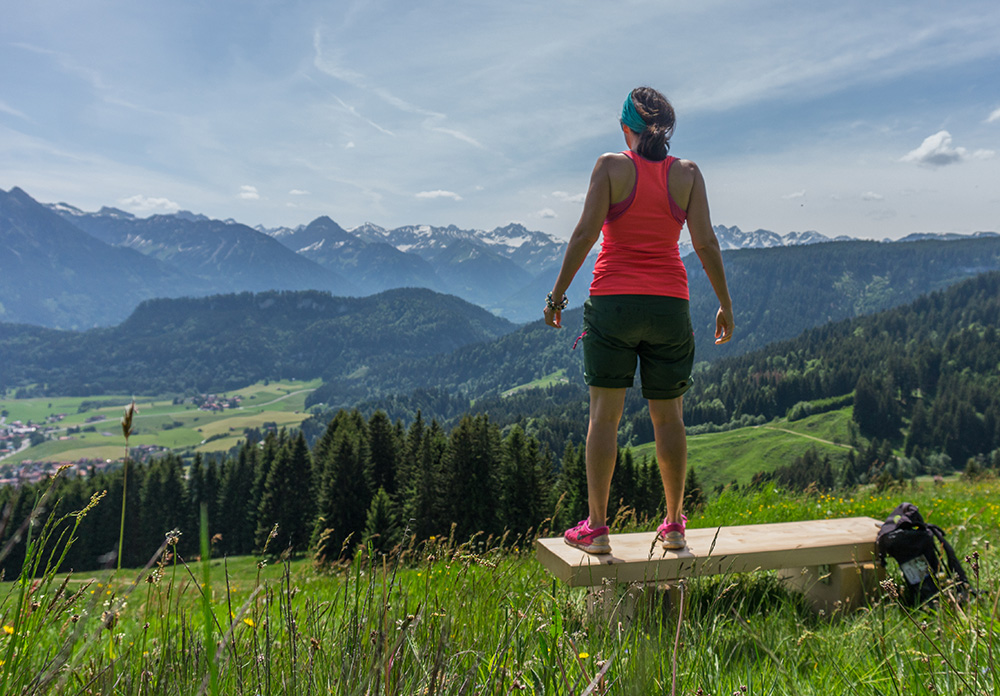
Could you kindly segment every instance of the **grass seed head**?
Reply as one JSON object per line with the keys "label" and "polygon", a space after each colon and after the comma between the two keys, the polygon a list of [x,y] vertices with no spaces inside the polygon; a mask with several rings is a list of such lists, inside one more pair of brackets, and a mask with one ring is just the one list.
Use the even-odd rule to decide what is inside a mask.
{"label": "grass seed head", "polygon": [[118,619],[118,612],[107,610],[102,613],[102,622],[105,629],[112,630],[116,624]]}
{"label": "grass seed head", "polygon": [[133,431],[132,426],[133,417],[135,413],[138,413],[134,399],[125,407],[123,416],[121,419],[122,432],[126,440],[129,438]]}

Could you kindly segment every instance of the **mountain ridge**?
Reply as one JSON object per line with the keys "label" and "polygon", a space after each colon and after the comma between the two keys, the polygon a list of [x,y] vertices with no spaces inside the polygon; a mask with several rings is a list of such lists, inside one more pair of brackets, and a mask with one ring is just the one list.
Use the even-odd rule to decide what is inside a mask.
{"label": "mountain ridge", "polygon": [[69,331],[19,324],[0,323],[0,351],[7,357],[0,364],[0,392],[37,383],[45,390],[71,395],[119,392],[173,392],[223,390],[278,376],[300,379],[310,374],[333,379],[377,369],[386,361],[406,361],[438,353],[448,353],[466,344],[494,339],[515,329],[517,325],[458,298],[421,288],[391,290],[363,298],[335,296],[321,291],[275,291],[220,295],[198,298],[157,298],[143,301],[124,322],[114,327]]}
{"label": "mountain ridge", "polygon": [[[337,295],[365,295],[396,287],[424,287],[462,297],[512,321],[527,322],[536,318],[540,299],[549,290],[561,264],[566,242],[516,223],[485,230],[412,224],[389,230],[369,222],[347,230],[325,215],[304,226],[276,228],[250,227],[231,220],[215,220],[190,211],[141,218],[108,205],[91,214],[66,203],[40,204],[20,189],[15,190],[35,204],[36,218],[30,230],[17,223],[22,232],[16,248],[9,242],[5,250],[10,258],[31,257],[34,270],[26,281],[0,288],[0,320],[66,328],[115,325],[130,313],[134,295],[119,295],[116,305],[107,303],[105,287],[143,283],[151,293],[169,297],[278,289],[321,289]],[[52,215],[105,243],[104,256],[115,259],[122,272],[116,274],[96,261],[85,263],[64,256],[57,262],[44,262],[42,252],[54,224]],[[831,238],[813,230],[782,235],[763,229],[746,232],[735,226],[716,225],[715,230],[723,250],[784,247],[843,241],[843,236]],[[164,263],[152,271],[135,258],[111,253],[109,249],[131,249]],[[577,282],[570,292],[571,306],[578,306],[586,296],[586,282]],[[903,238],[908,242],[934,237],[952,239],[958,236],[918,234]],[[15,226],[0,214],[0,232]],[[45,208],[51,215],[42,217],[38,209]],[[997,236],[988,231],[977,236]],[[579,281],[588,273],[582,268]]]}

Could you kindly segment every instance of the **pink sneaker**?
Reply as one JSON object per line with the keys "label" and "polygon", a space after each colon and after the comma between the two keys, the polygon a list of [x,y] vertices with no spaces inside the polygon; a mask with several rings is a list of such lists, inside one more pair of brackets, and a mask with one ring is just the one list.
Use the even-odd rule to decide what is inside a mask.
{"label": "pink sneaker", "polygon": [[682,515],[680,522],[668,523],[665,517],[663,522],[657,529],[658,534],[657,539],[662,542],[662,548],[669,550],[681,549],[686,546],[685,534],[686,516]]}
{"label": "pink sneaker", "polygon": [[564,534],[565,543],[591,554],[606,554],[611,552],[610,540],[608,534],[610,529],[606,526],[602,526],[595,529],[590,529],[589,518],[579,522],[576,526],[568,530]]}

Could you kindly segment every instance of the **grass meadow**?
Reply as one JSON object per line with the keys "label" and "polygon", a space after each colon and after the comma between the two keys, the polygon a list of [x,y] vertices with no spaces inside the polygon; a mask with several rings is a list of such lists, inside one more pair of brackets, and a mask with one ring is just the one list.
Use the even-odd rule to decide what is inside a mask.
{"label": "grass meadow", "polygon": [[[689,435],[687,439],[689,464],[695,471],[703,490],[710,491],[735,481],[741,485],[748,483],[756,472],[770,471],[787,464],[812,449],[836,462],[843,460],[849,451],[849,425],[852,409],[848,407],[790,422],[786,419],[777,419],[765,425],[740,428],[723,432]],[[645,456],[655,461],[655,442],[632,447],[633,458],[640,460]]]}
{"label": "grass meadow", "polygon": [[[684,581],[677,606],[646,605],[628,622],[587,611],[587,590],[567,588],[551,578],[534,559],[528,539],[412,539],[386,556],[363,551],[335,566],[317,567],[309,558],[210,558],[210,540],[202,539],[202,560],[178,558],[168,535],[146,568],[77,575],[52,572],[81,512],[46,530],[24,525],[32,547],[23,575],[0,584],[0,694],[501,694],[852,694],[1000,694],[997,543],[1000,529],[1000,484],[995,478],[969,482],[958,479],[879,494],[862,489],[842,494],[790,494],[770,488],[724,492],[691,518],[692,527],[864,515],[883,519],[900,500],[917,503],[929,521],[945,527],[979,593],[964,604],[947,591],[934,607],[905,609],[886,588],[865,608],[819,617],[768,572]],[[624,514],[615,531],[634,531],[652,527]],[[607,586],[598,591],[616,593],[623,589]]]}

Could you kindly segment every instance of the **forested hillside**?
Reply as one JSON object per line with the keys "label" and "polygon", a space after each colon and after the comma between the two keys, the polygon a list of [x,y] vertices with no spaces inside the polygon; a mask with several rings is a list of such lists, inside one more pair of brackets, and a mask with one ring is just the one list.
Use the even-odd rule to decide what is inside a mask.
{"label": "forested hillside", "polygon": [[692,422],[704,421],[723,422],[749,413],[770,418],[788,413],[797,403],[847,394],[854,390],[854,417],[866,435],[899,440],[908,421],[906,448],[909,453],[916,447],[945,451],[960,466],[968,457],[1000,448],[1000,287],[1000,273],[989,273],[921,298],[908,305],[872,315],[809,330],[794,340],[776,343],[755,353],[718,362],[699,373],[690,397]]}
{"label": "forested hillside", "polygon": [[0,323],[0,389],[18,388],[21,396],[31,394],[92,395],[112,392],[161,394],[226,390],[269,378],[319,376],[330,379],[377,369],[384,362],[408,361],[500,336],[514,329],[514,325],[456,297],[421,289],[398,289],[365,298],[345,298],[314,291],[228,295],[194,299],[145,301],[126,322],[114,328],[72,332]]}
{"label": "forested hillside", "polygon": [[[688,426],[727,427],[810,413],[808,402],[829,399],[828,408],[854,404],[854,416],[864,436],[905,444],[907,455],[919,447],[924,452],[945,452],[959,468],[972,456],[1000,448],[1000,273],[988,273],[920,298],[909,305],[808,330],[796,339],[777,342],[755,352],[697,366],[692,389],[685,396],[685,419]],[[472,345],[444,358],[420,364],[420,371],[389,371],[405,387],[408,374],[426,374],[443,382],[441,388],[373,398],[358,405],[365,414],[380,409],[408,423],[417,409],[446,421],[468,411],[487,413],[502,427],[517,423],[555,449],[568,436],[582,441],[586,426],[586,395],[579,370],[579,351],[570,350],[576,335],[542,326],[526,328],[485,345]],[[621,444],[650,442],[653,438],[645,405],[637,389],[629,390],[620,437]],[[495,384],[529,380],[558,369],[565,366],[569,384],[503,397]],[[484,375],[475,365],[498,364],[496,372]],[[483,395],[473,401],[455,389],[464,388]]]}
{"label": "forested hillside", "polygon": [[737,332],[733,341],[721,347],[713,346],[716,300],[695,255],[687,258],[692,300],[692,311],[699,361],[751,352],[778,340],[794,338],[807,329],[843,319],[864,315],[908,303],[921,296],[984,272],[1000,270],[1000,237],[981,237],[951,241],[931,240],[902,243],[856,241],[762,249],[735,250],[724,254],[726,269],[736,314]]}

